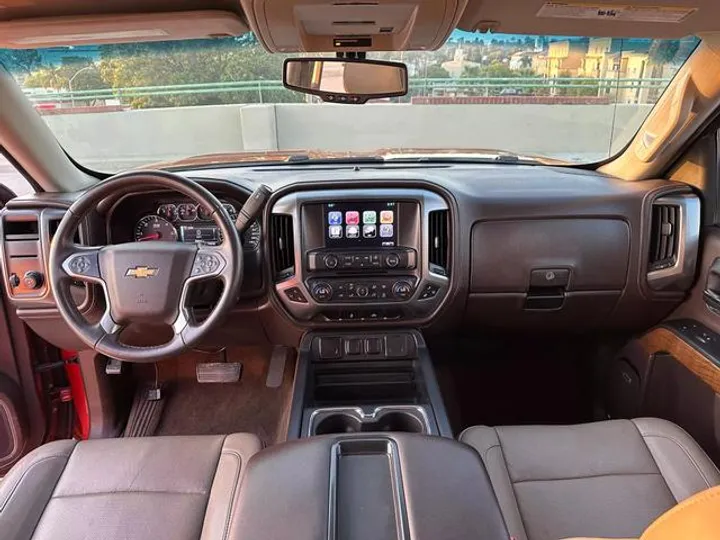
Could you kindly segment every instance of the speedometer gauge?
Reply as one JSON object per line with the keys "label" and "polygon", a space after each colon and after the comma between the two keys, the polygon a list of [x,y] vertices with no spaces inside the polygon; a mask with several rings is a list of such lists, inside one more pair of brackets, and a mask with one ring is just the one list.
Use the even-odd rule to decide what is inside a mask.
{"label": "speedometer gauge", "polygon": [[134,231],[134,237],[135,241],[177,241],[178,237],[177,231],[173,225],[167,220],[157,215],[147,215],[139,220],[136,225]]}

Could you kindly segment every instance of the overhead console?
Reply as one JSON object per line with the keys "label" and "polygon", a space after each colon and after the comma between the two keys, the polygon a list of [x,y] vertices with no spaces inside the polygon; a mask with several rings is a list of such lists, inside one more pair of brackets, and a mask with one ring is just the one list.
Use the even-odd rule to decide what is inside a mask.
{"label": "overhead console", "polygon": [[273,205],[270,218],[270,250],[273,256],[273,278],[278,298],[293,317],[300,321],[323,323],[418,321],[428,318],[436,311],[449,290],[450,249],[449,208],[445,200],[434,192],[416,189],[350,189],[292,193],[282,197]]}
{"label": "overhead console", "polygon": [[304,52],[416,50],[435,50],[443,44],[455,27],[468,0],[388,0],[381,2],[374,0],[365,1],[293,0],[240,0],[253,32],[270,52]]}

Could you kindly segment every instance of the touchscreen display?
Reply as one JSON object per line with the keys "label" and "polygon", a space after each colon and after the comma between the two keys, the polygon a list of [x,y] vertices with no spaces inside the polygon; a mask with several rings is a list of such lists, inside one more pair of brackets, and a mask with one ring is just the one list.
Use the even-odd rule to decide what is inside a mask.
{"label": "touchscreen display", "polygon": [[396,202],[366,202],[355,202],[329,203],[325,205],[325,236],[326,246],[346,248],[359,247],[396,247],[397,237],[398,216],[397,211],[398,206]]}

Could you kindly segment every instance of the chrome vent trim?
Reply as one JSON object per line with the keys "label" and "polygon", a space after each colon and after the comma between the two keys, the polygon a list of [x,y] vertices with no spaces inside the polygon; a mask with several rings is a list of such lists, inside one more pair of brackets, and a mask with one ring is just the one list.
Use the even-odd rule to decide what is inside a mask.
{"label": "chrome vent trim", "polygon": [[660,197],[653,202],[649,226],[650,232],[648,243],[646,247],[647,261],[647,284],[653,290],[688,290],[692,285],[696,268],[698,252],[701,220],[701,207],[699,198],[692,194],[674,194]]}

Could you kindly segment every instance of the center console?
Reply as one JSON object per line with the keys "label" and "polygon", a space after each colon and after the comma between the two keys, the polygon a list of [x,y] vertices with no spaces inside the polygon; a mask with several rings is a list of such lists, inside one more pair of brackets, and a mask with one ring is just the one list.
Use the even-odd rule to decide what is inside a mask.
{"label": "center console", "polygon": [[[281,303],[295,320],[320,323],[385,322],[391,321],[416,322],[428,319],[439,308],[449,289],[450,252],[449,205],[440,195],[428,190],[387,188],[375,190],[359,189],[296,192],[283,196],[274,203],[271,210],[271,237],[275,290]],[[287,249],[293,245],[293,258],[287,258]]]}
{"label": "center console", "polygon": [[305,438],[320,435],[352,433],[403,432],[452,438],[452,433],[428,351],[421,334],[415,330],[400,329],[378,332],[367,331],[351,332],[308,332],[303,339],[299,349],[296,380],[287,439]]}

